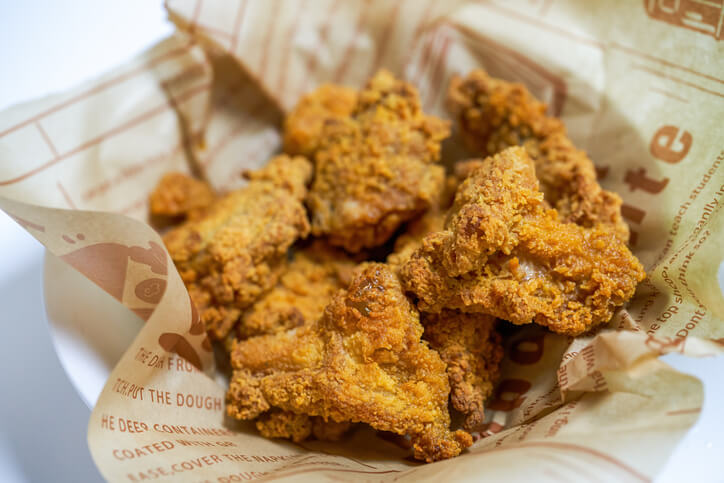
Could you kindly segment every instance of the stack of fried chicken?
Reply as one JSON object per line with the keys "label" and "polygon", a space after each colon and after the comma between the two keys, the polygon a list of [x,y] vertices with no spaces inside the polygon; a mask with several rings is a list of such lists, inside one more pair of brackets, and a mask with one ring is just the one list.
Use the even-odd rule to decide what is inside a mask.
{"label": "stack of fried chicken", "polygon": [[[496,327],[499,319],[514,324],[537,323],[557,333],[575,336],[606,322],[631,296],[646,273],[627,247],[628,230],[620,215],[620,197],[599,187],[591,160],[571,143],[561,122],[545,115],[546,108],[521,85],[494,79],[481,70],[452,81],[447,99],[463,141],[481,159],[461,160],[447,170],[441,165],[441,142],[450,135],[449,122],[423,113],[416,88],[381,70],[360,91],[326,84],[302,99],[284,122],[284,152],[258,171],[245,173],[246,187],[219,197],[203,182],[176,173],[165,176],[151,196],[152,214],[186,219],[163,237],[210,336],[228,350],[233,371],[227,396],[227,413],[236,419],[254,420],[261,435],[301,441],[311,437],[336,441],[358,423],[409,438],[415,458],[429,462],[455,456],[473,443],[472,435],[484,425],[484,401],[492,394],[504,348]],[[461,428],[451,428],[451,413],[461,414]]]}

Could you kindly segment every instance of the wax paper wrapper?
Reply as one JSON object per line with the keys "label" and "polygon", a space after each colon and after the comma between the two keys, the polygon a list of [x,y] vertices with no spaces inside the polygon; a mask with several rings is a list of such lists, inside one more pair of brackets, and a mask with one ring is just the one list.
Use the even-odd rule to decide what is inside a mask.
{"label": "wax paper wrapper", "polygon": [[[179,31],[114,72],[77,89],[0,113],[0,207],[48,248],[52,264],[73,267],[91,287],[69,297],[48,294],[48,317],[79,324],[77,349],[99,353],[99,363],[113,368],[95,403],[88,430],[89,449],[102,474],[111,481],[382,480],[634,481],[650,480],[697,417],[703,395],[699,380],[678,373],[656,358],[667,351],[702,356],[724,352],[724,252],[722,248],[724,60],[722,2],[646,0],[642,2],[550,0],[507,2],[361,0],[269,1],[172,0],[166,6]],[[424,465],[406,459],[406,451],[362,428],[338,445],[310,441],[301,445],[259,437],[252,426],[224,418],[224,391],[208,340],[159,236],[146,223],[148,194],[162,173],[172,170],[200,173],[221,191],[243,186],[240,171],[260,166],[280,148],[279,121],[301,95],[324,81],[359,86],[381,66],[417,85],[426,110],[445,117],[444,95],[451,76],[482,66],[494,76],[522,82],[564,120],[574,141],[594,159],[602,185],[624,197],[623,213],[632,229],[631,246],[649,274],[630,304],[597,332],[574,340],[528,325],[507,338],[501,380],[487,406],[487,429],[473,447],[455,459]],[[124,333],[117,333],[110,310],[97,308],[104,296],[138,323]],[[131,337],[131,344],[114,356],[103,341]],[[45,287],[63,288],[50,269]],[[83,345],[83,336],[90,330],[97,345]]]}

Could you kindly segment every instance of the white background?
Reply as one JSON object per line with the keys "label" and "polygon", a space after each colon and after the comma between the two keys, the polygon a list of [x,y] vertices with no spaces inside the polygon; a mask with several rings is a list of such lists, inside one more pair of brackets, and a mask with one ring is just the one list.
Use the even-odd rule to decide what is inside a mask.
{"label": "white background", "polygon": [[[102,480],[89,457],[86,441],[86,428],[89,411],[70,383],[55,354],[44,315],[42,297],[42,271],[43,249],[37,242],[0,211],[0,352],[0,482],[45,481],[68,482],[91,482]],[[118,2],[83,0],[1,0],[0,5],[0,109],[70,87],[105,72],[171,32],[172,28],[159,1],[129,0]],[[696,375],[705,382],[706,399],[700,420],[681,443],[658,481],[667,483],[683,481],[724,482],[724,386],[721,382],[724,371],[724,358],[697,360],[668,355],[665,360],[680,370]]]}

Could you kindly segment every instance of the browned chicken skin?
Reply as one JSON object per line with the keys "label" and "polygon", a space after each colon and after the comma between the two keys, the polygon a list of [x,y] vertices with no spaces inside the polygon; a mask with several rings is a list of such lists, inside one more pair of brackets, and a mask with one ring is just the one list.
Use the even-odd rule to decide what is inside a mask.
{"label": "browned chicken skin", "polygon": [[327,421],[366,423],[376,429],[411,436],[416,458],[431,461],[452,457],[472,443],[471,435],[462,431],[451,432],[449,428],[448,398],[450,390],[445,364],[438,354],[421,341],[423,331],[417,311],[404,295],[399,281],[386,265],[372,263],[363,268],[352,281],[348,290],[341,290],[334,298],[319,321],[294,330],[250,339],[236,343],[232,353],[232,365],[235,370],[227,397],[227,412],[238,419],[257,418],[273,408],[297,414],[320,417]]}
{"label": "browned chicken skin", "polygon": [[250,181],[248,185],[215,201],[199,219],[191,219],[167,233],[164,238],[165,244],[195,303],[211,337],[222,340],[233,327],[244,309],[248,308],[257,298],[274,286],[286,267],[287,251],[294,241],[307,235],[310,229],[302,199],[306,193],[306,186],[311,176],[311,164],[302,157],[279,156],[271,160],[266,167],[248,175]]}
{"label": "browned chicken skin", "polygon": [[457,77],[452,80],[448,93],[448,106],[457,119],[461,135],[467,146],[477,154],[485,157],[495,154],[510,146],[523,146],[535,161],[537,175],[547,203],[558,211],[563,221],[575,223],[585,227],[609,227],[624,241],[628,240],[628,227],[621,217],[621,199],[617,194],[601,189],[597,181],[594,165],[585,152],[576,148],[567,136],[565,127],[559,119],[545,116],[546,105],[536,100],[523,85],[492,78],[481,70],[474,70],[465,78]]}
{"label": "browned chicken skin", "polygon": [[487,159],[459,187],[444,230],[427,236],[420,247],[401,268],[400,274],[406,289],[416,296],[420,310],[436,313],[444,309],[458,309],[465,312],[487,314],[518,324],[535,322],[559,333],[577,335],[596,325],[609,321],[615,309],[631,298],[637,285],[645,276],[642,266],[612,230],[596,225],[590,228],[562,222],[556,211],[545,207],[532,160],[524,149],[515,147]]}
{"label": "browned chicken skin", "polygon": [[[304,152],[314,151],[315,176],[306,201],[312,217],[312,233],[316,236],[326,236],[332,244],[353,252],[381,245],[391,237],[401,224],[421,214],[431,205],[444,183],[444,169],[435,163],[440,158],[440,142],[449,135],[448,122],[423,114],[416,90],[410,84],[397,80],[385,70],[375,75],[358,95],[350,116],[342,116],[335,112],[323,122],[316,141],[306,132],[303,144],[312,148],[298,149]],[[312,117],[316,120],[309,132],[317,132],[318,118],[325,110],[319,107],[330,94],[329,87],[309,95],[291,115],[285,126],[287,139],[301,137],[300,121]],[[312,101],[320,96],[322,101]]]}

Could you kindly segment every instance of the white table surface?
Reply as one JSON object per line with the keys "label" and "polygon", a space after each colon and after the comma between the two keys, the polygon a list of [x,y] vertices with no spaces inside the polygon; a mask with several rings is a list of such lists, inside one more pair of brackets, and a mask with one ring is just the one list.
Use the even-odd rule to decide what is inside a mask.
{"label": "white table surface", "polygon": [[[89,455],[86,442],[86,428],[89,411],[70,383],[55,354],[43,311],[42,292],[43,248],[0,210],[0,326],[3,330],[0,345],[0,482],[48,481],[63,482],[90,482],[102,480]],[[70,87],[109,70],[172,31],[160,1],[128,0],[121,2],[103,2],[88,0],[4,0],[0,7],[0,109]],[[724,371],[724,357],[700,360],[668,355],[665,360],[680,370],[698,376],[705,384],[705,401],[700,420],[682,441],[657,481],[663,483],[687,481],[724,483],[724,386],[721,382]]]}

